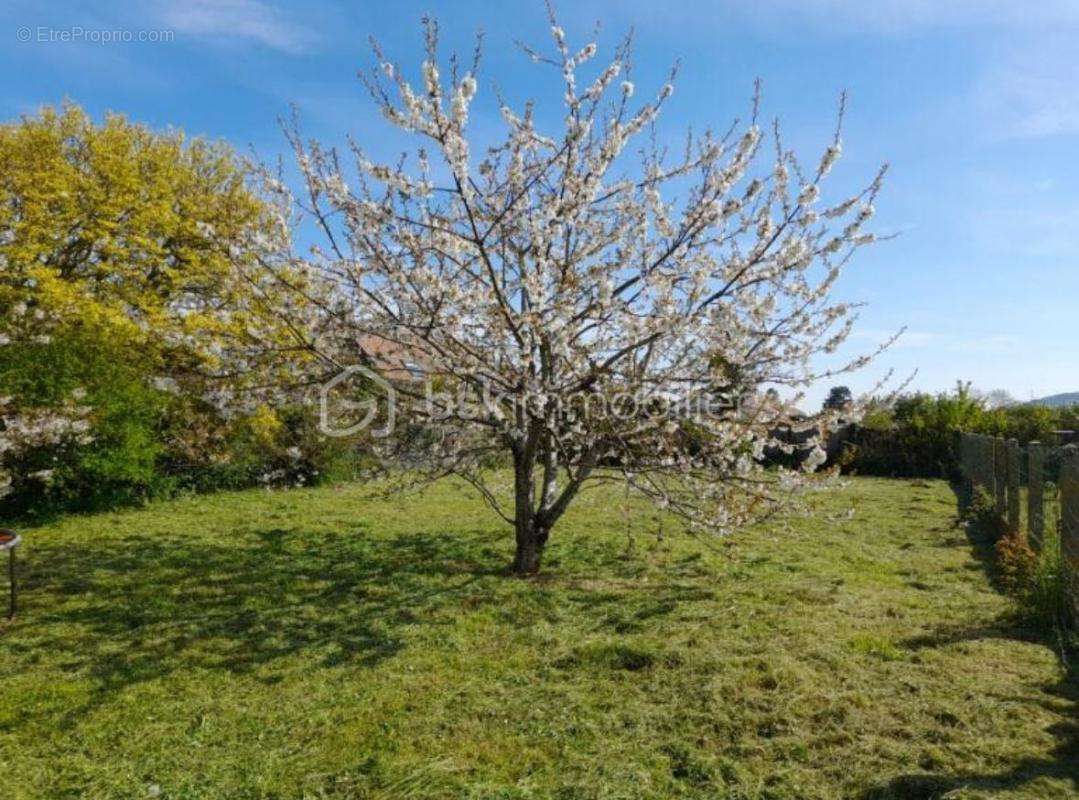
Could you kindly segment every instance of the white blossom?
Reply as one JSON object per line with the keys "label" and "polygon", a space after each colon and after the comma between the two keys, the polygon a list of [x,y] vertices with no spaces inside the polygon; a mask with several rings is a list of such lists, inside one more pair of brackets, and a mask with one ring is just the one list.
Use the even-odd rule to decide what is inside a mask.
{"label": "white blossom", "polygon": [[[432,46],[422,67],[426,97],[417,96],[394,70],[389,75],[399,92],[377,92],[385,118],[422,142],[420,177],[359,158],[366,180],[346,191],[337,164],[320,150],[295,145],[313,204],[339,255],[310,264],[339,304],[322,318],[318,350],[329,365],[356,362],[356,342],[373,336],[404,350],[438,380],[439,403],[402,385],[395,412],[426,429],[423,452],[412,459],[431,474],[462,474],[508,520],[548,531],[584,483],[618,473],[626,484],[696,529],[725,533],[778,502],[805,477],[782,469],[774,481],[762,477],[764,454],[772,448],[794,451],[775,431],[797,424],[791,407],[764,393],[769,385],[796,391],[812,378],[814,357],[832,350],[850,333],[851,308],[830,298],[844,259],[831,256],[871,241],[867,226],[882,175],[852,199],[817,210],[823,180],[841,153],[838,138],[822,155],[818,177],[803,178],[792,152],[761,147],[762,131],[752,123],[730,138],[696,135],[676,158],[654,153],[646,140],[674,86],[666,82],[652,101],[631,103],[635,87],[627,79],[616,85],[626,54],[621,51],[579,95],[576,87],[579,64],[599,55],[591,43],[571,55],[564,30],[551,23],[565,93],[561,127],[541,130],[533,105],[498,107],[506,126],[504,138],[472,156],[466,128],[477,80],[468,73],[453,88],[448,111],[442,111],[440,76]],[[485,464],[508,449],[517,468],[515,501],[507,507]],[[670,401],[700,402],[721,389],[734,400],[711,412],[645,413]],[[824,463],[819,446],[808,448],[801,469],[811,471]],[[483,395],[466,414],[453,393]],[[632,397],[636,412],[618,412],[615,397]],[[758,151],[778,152],[775,162],[757,169]],[[630,169],[627,153],[644,152],[640,170]],[[375,444],[389,456],[400,441]],[[446,175],[435,190],[428,175]],[[429,170],[427,153],[444,167]],[[791,171],[800,182],[792,199]]]}

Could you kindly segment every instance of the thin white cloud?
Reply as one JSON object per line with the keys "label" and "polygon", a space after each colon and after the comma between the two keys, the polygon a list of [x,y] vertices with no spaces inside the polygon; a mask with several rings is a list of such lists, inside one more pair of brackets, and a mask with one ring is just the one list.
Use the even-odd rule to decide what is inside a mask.
{"label": "thin white cloud", "polygon": [[1036,138],[1079,133],[1079,63],[1075,56],[1074,38],[1046,35],[1027,42],[1023,46],[1015,45],[984,74],[977,89],[976,101],[996,136],[1004,138]]}
{"label": "thin white cloud", "polygon": [[[949,334],[927,331],[907,330],[892,346],[888,352],[929,349],[943,353],[966,354],[980,353],[993,354],[1011,353],[1020,349],[1020,341],[1014,336],[1001,334],[974,336]],[[888,339],[890,335],[883,329],[856,329],[851,336],[852,341],[866,341],[879,343]]]}
{"label": "thin white cloud", "polygon": [[1079,249],[1079,202],[1073,197],[1068,184],[1046,175],[1042,171],[1050,168],[1043,163],[1040,167],[1029,167],[1024,170],[1007,169],[1008,165],[995,165],[995,169],[976,172],[964,178],[965,200],[954,203],[950,224],[965,248],[974,253],[988,253],[1014,260],[1016,264],[1043,265],[1071,263],[1071,255]]}
{"label": "thin white cloud", "polygon": [[1003,334],[973,338],[957,338],[947,342],[947,351],[959,354],[972,354],[976,353],[989,354],[1001,354],[1014,353],[1020,350],[1020,343],[1017,337]]}
{"label": "thin white cloud", "polygon": [[[905,330],[892,345],[890,350],[905,349],[920,349],[932,346],[942,338],[940,334],[927,331]],[[896,335],[896,330],[888,330],[880,328],[856,328],[851,335],[852,341],[870,342],[878,345],[887,341]]]}
{"label": "thin white cloud", "polygon": [[762,33],[780,38],[812,36],[817,37],[861,35],[906,36],[934,30],[996,30],[1007,33],[1019,30],[1050,29],[1079,26],[1079,3],[1074,0],[1040,0],[1036,2],[1020,0],[713,0],[709,2],[656,3],[652,0],[622,0],[615,4],[607,0],[578,0],[574,14],[581,19],[603,18],[606,23],[630,22],[642,25],[662,25],[658,32],[666,31],[676,38],[729,35],[732,25],[745,25]]}
{"label": "thin white cloud", "polygon": [[162,23],[180,33],[202,37],[222,39],[248,39],[273,49],[294,53],[307,49],[315,41],[312,31],[287,16],[279,9],[259,0],[183,0],[183,2],[170,2],[162,8]]}
{"label": "thin white cloud", "polygon": [[835,32],[900,34],[926,29],[958,27],[991,27],[1022,28],[1067,25],[1079,25],[1079,4],[1071,0],[1044,0],[1038,3],[1025,3],[1014,0],[862,0],[761,0],[754,4],[746,4],[738,8],[740,13],[755,16],[775,25],[809,23]]}
{"label": "thin white cloud", "polygon": [[1075,56],[1075,43],[1079,33],[1079,2],[1075,0],[1046,0],[1036,3],[1009,0],[866,0],[763,0],[740,11],[750,20],[780,31],[799,25],[810,28],[815,36],[913,36],[941,31],[950,35],[993,34],[982,43],[979,73],[969,94],[951,108],[964,115],[977,115],[977,129],[992,139],[1026,139],[1079,134],[1079,60]]}

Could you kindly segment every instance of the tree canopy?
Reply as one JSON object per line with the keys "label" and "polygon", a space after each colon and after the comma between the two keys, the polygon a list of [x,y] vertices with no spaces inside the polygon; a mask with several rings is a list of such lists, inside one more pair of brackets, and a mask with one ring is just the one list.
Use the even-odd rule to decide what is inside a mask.
{"label": "tree canopy", "polygon": [[281,227],[271,202],[252,179],[246,164],[229,147],[172,131],[158,132],[113,114],[99,123],[70,103],[0,127],[0,471],[17,484],[56,478],[56,470],[82,475],[85,487],[107,481],[144,485],[152,479],[168,449],[211,456],[223,419],[214,406],[237,400],[246,387],[274,382],[269,373],[291,369],[301,358],[277,311],[295,295],[280,295],[259,265],[287,250],[288,229]]}
{"label": "tree canopy", "polygon": [[[376,66],[363,78],[386,120],[416,148],[395,163],[376,163],[354,142],[355,170],[345,167],[342,153],[291,134],[307,192],[302,205],[326,236],[309,269],[334,290],[323,312],[333,336],[311,345],[333,362],[372,363],[364,341],[390,341],[414,354],[439,392],[419,392],[405,381],[397,387],[397,414],[427,428],[424,459],[434,475],[452,471],[470,481],[516,530],[518,572],[535,572],[552,527],[587,482],[619,479],[698,529],[724,531],[774,507],[787,494],[796,474],[777,481],[762,473],[761,456],[779,428],[806,424],[792,419],[793,406],[764,393],[769,386],[800,388],[816,377],[813,359],[843,343],[853,324],[852,308],[831,295],[836,280],[855,251],[874,240],[869,225],[884,169],[855,194],[825,204],[821,185],[842,153],[839,131],[810,166],[785,147],[777,125],[768,141],[753,103],[747,120],[718,133],[687,134],[677,151],[658,144],[657,120],[674,93],[674,70],[644,101],[628,74],[631,58],[628,38],[598,67],[595,41],[574,48],[552,15],[550,47],[525,54],[549,75],[562,125],[548,131],[532,101],[516,109],[495,94],[505,130],[499,142],[481,150],[468,132],[472,106],[481,98],[479,46],[471,59],[439,60],[437,25],[428,19],[420,82],[375,46]],[[501,452],[515,465],[509,503],[487,466]],[[698,414],[685,406],[715,395],[720,385],[729,399]],[[457,399],[463,391],[481,400],[465,408]],[[824,459],[817,451],[802,462],[811,470]]]}
{"label": "tree canopy", "polygon": [[247,281],[260,244],[268,242],[274,223],[264,200],[252,191],[242,164],[227,146],[173,132],[159,133],[112,114],[97,126],[84,111],[71,104],[0,127],[0,265],[0,304],[5,309],[6,335],[43,336],[52,320],[101,328],[135,346],[145,346],[149,358],[169,357],[172,366],[214,369],[222,366],[222,355],[262,348],[265,316],[256,305]]}

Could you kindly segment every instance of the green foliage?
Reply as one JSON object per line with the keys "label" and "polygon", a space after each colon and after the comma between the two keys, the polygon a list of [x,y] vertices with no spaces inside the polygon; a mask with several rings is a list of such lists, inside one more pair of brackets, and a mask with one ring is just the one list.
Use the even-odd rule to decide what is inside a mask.
{"label": "green foliage", "polygon": [[[146,365],[132,363],[122,345],[88,327],[73,327],[62,330],[47,342],[28,342],[16,347],[0,347],[0,385],[24,407],[56,407],[75,391],[81,393],[89,410],[92,440],[83,445],[66,444],[33,448],[9,458],[8,467],[14,476],[13,493],[7,498],[6,511],[18,513],[39,513],[51,508],[87,509],[134,501],[150,493],[156,482],[156,463],[163,450],[158,428],[167,397],[146,383]],[[29,476],[48,475],[45,479]]]}
{"label": "green foliage", "polygon": [[861,423],[846,434],[837,461],[847,471],[868,475],[955,478],[957,466],[957,435],[963,431],[1015,438],[1023,445],[1032,440],[1051,444],[1055,439],[1055,431],[1072,428],[1079,420],[1076,409],[1018,405],[990,409],[971,389],[969,384],[959,383],[955,391],[941,394],[913,393],[899,396],[890,404],[877,403],[870,406]]}
{"label": "green foliage", "polygon": [[1039,560],[1037,555],[1030,547],[1024,535],[1006,531],[998,539],[994,547],[1000,582],[1004,590],[1014,595],[1023,595],[1029,592],[1033,584]]}
{"label": "green foliage", "polygon": [[857,430],[848,441],[848,448],[853,448],[855,455],[848,459],[850,469],[864,474],[949,477],[955,461],[955,437],[959,431],[976,429],[987,412],[982,403],[971,393],[968,385],[960,384],[954,393],[935,395],[916,393],[898,397],[890,408],[876,408],[865,426]]}
{"label": "green foliage", "polygon": [[994,499],[982,486],[974,487],[973,493],[964,510],[964,520],[991,534],[995,537],[999,531],[995,528],[1001,523],[996,512]]}
{"label": "green foliage", "polygon": [[259,482],[308,482],[337,469],[346,458],[340,447],[319,442],[310,420],[300,419],[295,405],[276,414],[240,403],[226,411],[203,399],[216,393],[238,398],[249,384],[268,385],[303,359],[289,330],[274,318],[275,284],[260,279],[256,266],[276,253],[284,239],[271,202],[254,189],[244,163],[226,146],[169,132],[159,133],[111,114],[98,124],[73,104],[0,126],[0,397],[6,414],[61,414],[77,396],[90,427],[88,435],[20,445],[11,441],[18,426],[0,420],[0,478],[13,482],[0,510],[12,514],[107,507],[190,488],[237,487]]}
{"label": "green foliage", "polygon": [[1051,445],[1055,440],[1055,431],[1070,429],[1069,417],[1074,417],[1074,409],[1027,405],[1016,405],[997,409],[987,415],[987,424],[978,432],[993,433],[1009,438],[1016,438],[1022,445],[1034,440]]}
{"label": "green foliage", "polygon": [[250,242],[273,229],[268,205],[250,190],[243,165],[226,145],[186,138],[178,132],[159,133],[111,114],[99,125],[78,107],[68,104],[61,109],[45,108],[37,115],[0,127],[0,307],[9,311],[21,303],[30,310],[26,315],[8,314],[7,323],[22,315],[33,333],[44,318],[66,325],[92,324],[113,339],[190,365],[214,365],[222,335],[242,341],[253,316],[240,267],[258,255]]}
{"label": "green foliage", "polygon": [[[196,457],[192,464],[170,464],[165,473],[173,476],[176,488],[202,492],[242,488],[253,485],[284,486],[299,486],[352,479],[365,463],[353,440],[327,437],[317,429],[315,410],[303,405],[295,404],[276,409],[262,406],[223,430],[224,441],[219,443],[216,458],[208,460]],[[190,419],[191,410],[185,407],[177,419]]]}
{"label": "green foliage", "polygon": [[823,404],[824,410],[844,410],[852,405],[854,400],[853,395],[848,386],[838,385],[832,387],[828,395]]}
{"label": "green foliage", "polygon": [[1049,513],[1044,528],[1044,540],[1038,548],[1033,547],[1025,530],[1017,534],[1010,531],[995,510],[993,498],[983,489],[978,488],[966,507],[965,519],[977,537],[993,544],[993,557],[997,582],[1002,589],[1016,599],[1017,616],[1024,624],[1056,637],[1066,657],[1079,650],[1079,633],[1076,626],[1074,598],[1078,596],[1061,548],[1057,514],[1059,498],[1055,496],[1055,488],[1051,484],[1046,508]]}
{"label": "green foliage", "polygon": [[1079,620],[1074,617],[1079,595],[1079,586],[1075,586],[1071,571],[1067,567],[1060,545],[1058,531],[1050,529],[1046,534],[1046,540],[1041,550],[1032,555],[1030,568],[1017,588],[1021,613],[1032,623],[1043,629],[1053,631],[1065,638],[1065,643],[1074,653],[1079,654]]}

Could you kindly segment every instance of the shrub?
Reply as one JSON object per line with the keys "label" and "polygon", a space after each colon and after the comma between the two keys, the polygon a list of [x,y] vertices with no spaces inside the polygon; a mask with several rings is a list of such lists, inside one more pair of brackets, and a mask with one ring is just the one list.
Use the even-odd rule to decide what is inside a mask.
{"label": "shrub", "polygon": [[118,346],[99,331],[86,327],[62,332],[47,341],[0,349],[0,383],[18,408],[57,408],[69,397],[77,393],[88,408],[89,440],[81,443],[73,440],[30,448],[6,459],[6,467],[13,476],[12,493],[4,500],[7,513],[39,513],[51,507],[86,510],[133,501],[150,494],[156,478],[155,466],[163,448],[157,429],[166,398],[144,381],[144,365],[134,364]]}
{"label": "shrub", "polygon": [[995,552],[1000,581],[1003,589],[1013,595],[1022,596],[1030,592],[1034,578],[1038,568],[1039,557],[1030,547],[1025,536],[1008,531],[998,539],[995,546]]}
{"label": "shrub", "polygon": [[[159,467],[171,490],[203,492],[243,488],[255,485],[292,487],[353,478],[365,464],[362,447],[353,440],[328,437],[318,430],[315,414],[311,408],[298,403],[275,409],[262,405],[245,415],[226,421],[220,419],[213,408],[193,408],[191,403],[180,403],[172,412],[170,424],[185,425],[184,431],[175,433],[174,444]],[[187,422],[200,418],[204,421],[193,431]]]}
{"label": "shrub", "polygon": [[995,511],[994,504],[994,498],[982,487],[975,487],[964,510],[964,520],[968,522],[982,530],[992,530],[992,526],[999,524],[999,518]]}
{"label": "shrub", "polygon": [[983,489],[978,488],[967,504],[964,517],[975,530],[995,539],[994,558],[1001,588],[1016,599],[1019,614],[1031,625],[1061,635],[1063,644],[1069,648],[1079,644],[1074,633],[1066,633],[1075,629],[1076,587],[1069,584],[1070,572],[1066,567],[1060,546],[1059,533],[1054,526],[1047,526],[1042,547],[1037,551],[1032,548],[1026,535],[1007,531],[1003,521],[994,509],[993,498]]}
{"label": "shrub", "polygon": [[872,403],[860,423],[844,433],[844,444],[834,451],[833,461],[846,471],[861,474],[903,477],[938,477],[952,479],[957,477],[957,437],[960,432],[972,432],[1018,439],[1021,445],[1031,441],[1054,442],[1056,430],[1072,428],[1079,423],[1077,410],[1020,405],[991,409],[971,389],[969,384],[959,383],[955,391],[941,394],[913,393],[899,396],[890,404]]}
{"label": "shrub", "polygon": [[[253,182],[244,162],[226,146],[172,132],[156,132],[112,114],[99,123],[71,104],[0,126],[0,409],[0,487],[12,480],[0,511],[10,514],[114,506],[192,486],[246,485],[268,474],[293,482],[310,480],[341,455],[333,445],[320,454],[308,422],[297,421],[290,409],[276,416],[279,425],[268,438],[253,434],[240,400],[251,385],[270,385],[306,359],[291,330],[271,312],[279,287],[255,274],[256,267],[285,251],[288,235],[277,222],[275,198]],[[86,436],[42,437],[14,446],[17,419],[60,418],[77,393],[90,429]],[[206,398],[217,396],[233,402],[227,413]]]}
{"label": "shrub", "polygon": [[1069,585],[1069,576],[1059,544],[1058,533],[1048,532],[1042,550],[1035,555],[1032,569],[1018,592],[1022,608],[1027,617],[1040,627],[1060,631],[1075,629],[1074,606],[1068,599],[1075,596],[1075,587]]}

